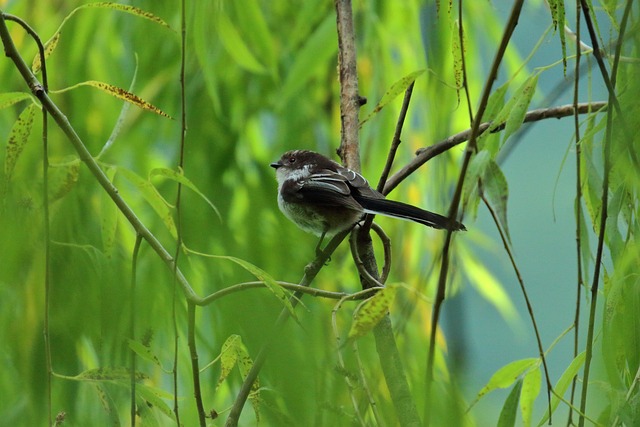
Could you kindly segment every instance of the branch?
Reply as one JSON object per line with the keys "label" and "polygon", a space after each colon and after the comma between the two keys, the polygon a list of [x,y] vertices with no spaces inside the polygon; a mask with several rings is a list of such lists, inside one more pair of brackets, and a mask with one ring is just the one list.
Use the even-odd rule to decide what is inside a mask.
{"label": "branch", "polygon": [[[459,133],[453,135],[433,145],[417,150],[416,157],[401,169],[389,178],[383,190],[383,194],[387,195],[394,189],[405,179],[428,161],[448,150],[470,139],[472,131],[472,129],[468,129]],[[557,118],[558,119],[574,115],[576,111],[573,104],[569,104],[562,106],[532,110],[526,113],[524,123],[534,122],[551,118]],[[603,101],[598,102],[584,103],[578,103],[577,114],[586,114],[594,112],[604,112],[607,108],[607,103]],[[478,126],[478,136],[485,132],[491,126],[492,122],[484,122]],[[504,123],[495,128],[492,132],[498,132],[504,129]]]}

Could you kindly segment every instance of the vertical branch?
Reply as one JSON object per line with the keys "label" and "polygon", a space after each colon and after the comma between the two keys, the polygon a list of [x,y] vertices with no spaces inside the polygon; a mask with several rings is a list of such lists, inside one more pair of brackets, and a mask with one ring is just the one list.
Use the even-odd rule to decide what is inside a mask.
{"label": "vertical branch", "polygon": [[[574,327],[573,358],[577,357],[579,349],[579,326],[581,303],[581,295],[584,282],[582,274],[582,263],[581,238],[582,226],[581,222],[582,216],[582,206],[581,155],[580,132],[580,122],[577,107],[579,99],[579,85],[581,54],[582,54],[579,42],[581,39],[581,30],[580,21],[581,9],[580,0],[576,0],[576,55],[573,104],[574,106],[574,122],[576,146],[576,196],[575,201],[576,235],[577,275],[576,305],[573,325]],[[577,374],[572,380],[569,411],[567,425],[573,425],[573,405],[577,382]]]}
{"label": "vertical branch", "polygon": [[[340,102],[341,118],[341,144],[338,152],[346,166],[356,171],[360,171],[359,143],[358,138],[359,125],[358,114],[361,103],[358,91],[358,80],[356,64],[356,51],[351,2],[350,0],[335,0],[337,19],[339,54],[339,74],[341,90]],[[400,424],[404,426],[417,426],[421,424],[402,365],[389,316],[385,316],[373,331],[381,366]],[[369,232],[371,218],[366,225],[355,230],[358,250],[365,268],[374,279],[379,280],[378,269]],[[369,286],[367,280],[361,277],[363,288]]]}
{"label": "vertical branch", "polygon": [[[177,235],[176,250],[174,256],[172,311],[174,338],[173,384],[174,388],[174,406],[173,410],[176,418],[176,422],[179,427],[180,423],[178,397],[178,366],[179,334],[177,322],[177,292],[178,288],[177,271],[180,252],[182,245],[182,217],[181,202],[182,184],[178,181],[175,207],[176,209],[176,221]],[[181,22],[181,47],[180,70],[180,92],[181,114],[181,125],[178,169],[181,174],[184,169],[184,157],[186,133],[187,129],[186,116],[185,75],[186,49],[186,0],[181,0],[180,4]]]}
{"label": "vertical branch", "polygon": [[[130,287],[130,298],[131,302],[130,313],[130,339],[135,340],[135,315],[137,311],[136,306],[136,294],[137,272],[137,262],[142,239],[141,235],[137,233],[132,256],[131,282]],[[130,397],[130,422],[132,427],[135,427],[136,413],[136,354],[132,348],[130,356],[131,357],[130,362],[131,366],[130,377],[131,396]]]}
{"label": "vertical branch", "polygon": [[[459,178],[449,211],[448,216],[451,222],[457,217],[458,209],[462,193],[462,188],[471,157],[475,150],[477,138],[482,117],[486,109],[493,84],[497,76],[498,70],[505,52],[518,21],[524,0],[516,0],[513,6],[500,43],[487,78],[476,116],[473,120],[469,142],[466,148]],[[433,368],[435,355],[436,335],[442,304],[445,298],[446,283],[448,274],[449,256],[452,234],[452,230],[447,230],[444,245],[437,291],[433,309],[429,348],[427,359],[426,380],[426,398],[424,423],[428,426],[430,421],[431,387],[433,376]]]}
{"label": "vertical branch", "polygon": [[188,345],[190,352],[194,394],[198,415],[199,423],[200,427],[205,427],[206,423],[205,414],[202,399],[200,383],[200,376],[198,356],[195,339],[195,315],[196,307],[194,303],[190,302],[188,304]]}
{"label": "vertical branch", "polygon": [[341,133],[341,144],[337,152],[347,167],[358,172],[360,171],[359,135],[359,118],[360,98],[358,92],[357,59],[351,2],[351,0],[335,0],[339,51],[338,63],[339,69],[340,91]]}

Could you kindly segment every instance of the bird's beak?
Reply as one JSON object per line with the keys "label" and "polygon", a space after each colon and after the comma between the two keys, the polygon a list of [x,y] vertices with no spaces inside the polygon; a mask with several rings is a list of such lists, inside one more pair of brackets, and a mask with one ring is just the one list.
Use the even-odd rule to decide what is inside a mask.
{"label": "bird's beak", "polygon": [[277,169],[282,166],[282,164],[279,160],[278,162],[274,162],[269,165],[275,169]]}

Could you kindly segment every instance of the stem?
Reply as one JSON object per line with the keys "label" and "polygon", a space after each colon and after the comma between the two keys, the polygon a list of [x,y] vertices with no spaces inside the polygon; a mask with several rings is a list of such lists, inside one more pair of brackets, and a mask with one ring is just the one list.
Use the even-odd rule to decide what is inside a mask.
{"label": "stem", "polygon": [[195,305],[192,303],[188,303],[188,345],[190,353],[192,372],[194,393],[199,421],[200,427],[206,427],[206,419],[202,399],[200,383],[200,374],[197,349],[195,339]]}

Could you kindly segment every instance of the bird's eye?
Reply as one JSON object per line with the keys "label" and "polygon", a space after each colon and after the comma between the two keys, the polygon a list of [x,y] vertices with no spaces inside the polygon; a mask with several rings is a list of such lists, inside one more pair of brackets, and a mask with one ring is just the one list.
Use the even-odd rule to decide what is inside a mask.
{"label": "bird's eye", "polygon": [[288,159],[289,164],[292,164],[296,162],[296,157],[292,156]]}

